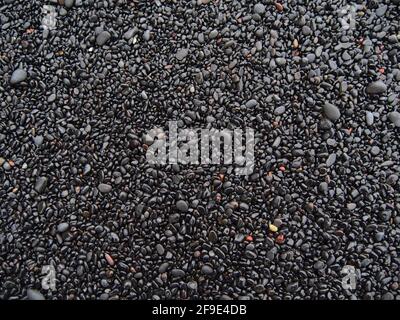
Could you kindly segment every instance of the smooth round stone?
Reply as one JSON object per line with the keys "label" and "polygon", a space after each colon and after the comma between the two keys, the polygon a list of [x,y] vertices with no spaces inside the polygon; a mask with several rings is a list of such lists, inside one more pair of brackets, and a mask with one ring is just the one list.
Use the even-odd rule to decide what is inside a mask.
{"label": "smooth round stone", "polygon": [[102,46],[111,38],[111,34],[107,31],[102,31],[97,35],[96,40],[97,45]]}
{"label": "smooth round stone", "polygon": [[178,51],[175,56],[177,60],[181,61],[185,59],[189,52],[189,50],[185,48],[183,49],[178,50]]}
{"label": "smooth round stone", "polygon": [[171,271],[171,275],[176,278],[181,278],[185,276],[185,272],[183,270],[179,269],[172,269]]}
{"label": "smooth round stone", "polygon": [[312,33],[312,32],[311,28],[305,25],[305,26],[302,27],[302,33],[307,36],[307,35],[311,35]]}
{"label": "smooth round stone", "polygon": [[169,263],[167,262],[165,262],[161,264],[159,268],[159,273],[163,273],[167,271],[169,267]]}
{"label": "smooth round stone", "polygon": [[375,156],[379,154],[380,150],[381,149],[377,146],[373,146],[370,151],[371,151],[371,154]]}
{"label": "smooth round stone", "polygon": [[357,207],[355,203],[350,203],[348,204],[347,205],[347,209],[351,211],[355,209]]}
{"label": "smooth round stone", "polygon": [[52,94],[48,97],[47,101],[50,103],[54,102],[56,99],[56,94],[54,93]]}
{"label": "smooth round stone", "polygon": [[368,85],[366,91],[369,94],[381,94],[385,92],[386,92],[387,88],[386,84],[383,81],[379,80],[374,82],[373,82]]}
{"label": "smooth round stone", "polygon": [[45,300],[45,298],[38,290],[32,289],[27,289],[27,298],[30,300]]}
{"label": "smooth round stone", "polygon": [[286,112],[285,106],[281,106],[279,107],[274,110],[274,114],[277,115],[281,115]]}
{"label": "smooth round stone", "polygon": [[328,140],[327,138],[327,144],[330,146],[336,146],[337,144],[336,140],[334,139],[329,138]]}
{"label": "smooth round stone", "polygon": [[371,126],[374,122],[374,116],[372,112],[368,111],[366,113],[366,122],[368,126]]}
{"label": "smooth round stone", "polygon": [[70,8],[73,7],[75,0],[65,0],[65,1],[64,3],[66,8]]}
{"label": "smooth round stone", "polygon": [[325,267],[325,263],[321,261],[317,261],[314,265],[314,269],[319,270],[323,269]]}
{"label": "smooth round stone", "polygon": [[384,300],[394,300],[394,297],[392,293],[388,292],[384,294],[383,294],[381,299]]}
{"label": "smooth round stone", "polygon": [[99,191],[102,193],[107,193],[111,192],[112,188],[112,186],[107,184],[101,183],[100,183],[98,187]]}
{"label": "smooth round stone", "polygon": [[286,59],[284,58],[276,58],[275,60],[277,65],[280,66],[282,66],[286,64]]}
{"label": "smooth round stone", "polygon": [[387,183],[390,185],[395,185],[399,178],[400,177],[396,174],[391,174],[387,179]]}
{"label": "smooth round stone", "polygon": [[326,102],[323,107],[323,110],[324,114],[329,120],[334,121],[338,120],[340,118],[341,114],[338,108],[334,105],[330,103]]}
{"label": "smooth round stone", "polygon": [[213,273],[213,269],[209,266],[207,265],[203,265],[201,269],[201,273],[205,275],[211,275]]}
{"label": "smooth round stone", "polygon": [[323,193],[327,193],[329,189],[328,184],[325,182],[321,182],[319,186],[319,190]]}
{"label": "smooth round stone", "polygon": [[331,153],[333,154],[330,154],[326,162],[326,166],[329,167],[333,165],[336,161],[336,153]]}
{"label": "smooth round stone", "polygon": [[396,111],[391,112],[388,116],[389,120],[393,122],[392,123],[397,127],[400,127],[400,113]]}
{"label": "smooth round stone", "polygon": [[218,35],[218,31],[214,29],[214,30],[211,31],[209,35],[210,40],[211,39],[215,39]]}
{"label": "smooth round stone", "polygon": [[151,35],[150,30],[146,30],[143,34],[143,38],[145,41],[149,41],[151,37]]}
{"label": "smooth round stone", "polygon": [[60,223],[57,227],[57,231],[58,233],[62,233],[68,230],[69,228],[69,224],[65,222],[64,223]]}
{"label": "smooth round stone", "polygon": [[183,200],[179,200],[178,202],[177,200],[176,207],[177,209],[182,212],[187,212],[189,208],[188,204],[187,202]]}
{"label": "smooth round stone", "polygon": [[258,3],[256,4],[255,4],[253,9],[254,13],[259,14],[264,14],[265,12],[265,7],[262,3]]}
{"label": "smooth round stone", "polygon": [[16,69],[13,73],[11,77],[10,82],[12,84],[17,84],[23,81],[27,78],[27,72],[23,69]]}
{"label": "smooth round stone", "polygon": [[248,101],[247,101],[245,105],[247,109],[248,108],[252,108],[258,105],[258,104],[257,100],[253,99],[252,99]]}
{"label": "smooth round stone", "polygon": [[7,171],[10,170],[11,170],[11,164],[10,166],[9,162],[4,162],[3,165],[3,169]]}
{"label": "smooth round stone", "polygon": [[160,255],[164,255],[165,251],[164,247],[160,244],[157,244],[156,247],[157,253]]}

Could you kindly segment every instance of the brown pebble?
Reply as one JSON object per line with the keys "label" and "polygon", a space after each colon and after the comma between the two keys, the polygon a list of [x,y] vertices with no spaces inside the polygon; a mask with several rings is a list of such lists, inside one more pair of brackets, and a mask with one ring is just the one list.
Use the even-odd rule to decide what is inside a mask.
{"label": "brown pebble", "polygon": [[285,240],[284,236],[285,235],[281,234],[277,236],[276,239],[276,243],[281,244],[283,244]]}
{"label": "brown pebble", "polygon": [[275,5],[276,9],[280,12],[282,12],[284,9],[283,5],[280,3],[275,3]]}
{"label": "brown pebble", "polygon": [[195,259],[196,258],[200,257],[201,253],[200,251],[195,251],[194,254]]}
{"label": "brown pebble", "polygon": [[391,285],[391,289],[393,290],[397,290],[399,287],[399,283],[397,282],[393,282]]}
{"label": "brown pebble", "polygon": [[110,266],[114,266],[115,263],[113,259],[110,255],[106,253],[105,256],[105,257],[107,261]]}

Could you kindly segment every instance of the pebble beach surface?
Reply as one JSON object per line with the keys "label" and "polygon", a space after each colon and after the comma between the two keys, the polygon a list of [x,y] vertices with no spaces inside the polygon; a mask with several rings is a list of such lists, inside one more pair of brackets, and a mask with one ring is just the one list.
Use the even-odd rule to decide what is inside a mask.
{"label": "pebble beach surface", "polygon": [[[46,1],[0,0],[0,299],[355,299],[400,300],[400,103],[400,0],[343,1],[314,0],[259,1],[219,0],[152,1],[102,0],[58,0]],[[169,120],[177,120],[179,128],[253,128],[255,132],[255,168],[250,175],[236,175],[229,165],[151,165],[146,159],[146,151],[154,139],[145,133],[156,126],[168,130]],[[43,266],[52,266],[55,271],[55,289],[43,288]],[[342,285],[349,267],[354,269],[354,289]]]}

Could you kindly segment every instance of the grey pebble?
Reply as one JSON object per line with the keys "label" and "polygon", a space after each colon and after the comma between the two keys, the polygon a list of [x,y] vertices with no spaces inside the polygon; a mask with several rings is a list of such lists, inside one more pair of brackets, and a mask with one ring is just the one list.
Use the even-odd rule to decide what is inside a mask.
{"label": "grey pebble", "polygon": [[73,7],[74,3],[74,0],[65,0],[65,1],[64,3],[66,8],[70,8]]}
{"label": "grey pebble", "polygon": [[176,278],[181,278],[185,276],[185,272],[181,269],[172,269],[171,271],[171,275]]}
{"label": "grey pebble", "polygon": [[186,201],[182,200],[178,200],[180,201],[177,201],[176,206],[177,209],[182,212],[187,212],[189,208],[189,207]]}
{"label": "grey pebble", "polygon": [[329,167],[333,165],[336,161],[336,153],[331,153],[333,154],[330,154],[326,162],[326,166]]}
{"label": "grey pebble", "polygon": [[157,244],[156,247],[157,253],[160,255],[164,255],[165,251],[164,247],[160,244]]}
{"label": "grey pebble", "polygon": [[205,275],[210,275],[215,271],[208,265],[203,265],[201,269],[201,273]]}
{"label": "grey pebble", "polygon": [[377,146],[373,146],[370,151],[372,155],[373,155],[375,156],[379,154],[380,150],[381,149]]}
{"label": "grey pebble", "polygon": [[258,105],[258,104],[257,100],[253,99],[252,99],[248,101],[247,101],[245,105],[247,109],[248,108],[252,108]]}
{"label": "grey pebble", "polygon": [[107,193],[111,192],[112,188],[112,186],[108,184],[100,183],[98,187],[98,188],[101,193]]}
{"label": "grey pebble", "polygon": [[40,135],[33,137],[33,140],[35,145],[39,146],[43,143],[44,139],[44,137]]}
{"label": "grey pebble", "polygon": [[137,28],[132,28],[128,30],[123,34],[123,38],[126,40],[127,40],[131,39],[136,32],[137,32]]}
{"label": "grey pebble", "polygon": [[376,241],[380,241],[379,242],[383,240],[385,235],[384,232],[377,232],[375,235],[375,236]]}
{"label": "grey pebble", "polygon": [[111,34],[107,31],[102,31],[97,35],[96,40],[97,45],[102,46],[108,42],[111,37]]}
{"label": "grey pebble", "polygon": [[62,233],[68,230],[69,228],[69,224],[65,222],[64,223],[60,223],[57,227],[57,231],[58,233]]}
{"label": "grey pebble", "polygon": [[373,82],[368,85],[366,91],[369,94],[381,94],[385,92],[386,92],[387,88],[386,84],[383,81],[379,80],[374,82]]}
{"label": "grey pebble", "polygon": [[285,106],[279,106],[281,107],[277,107],[274,111],[274,114],[277,115],[281,115],[286,112]]}
{"label": "grey pebble", "polygon": [[323,107],[323,110],[324,114],[329,120],[334,121],[338,120],[340,118],[341,114],[338,108],[334,105],[330,103],[326,102]]}
{"label": "grey pebble", "polygon": [[265,7],[262,3],[258,3],[254,5],[254,13],[259,14],[264,14],[265,12]]}
{"label": "grey pebble", "polygon": [[12,84],[17,84],[25,80],[26,80],[27,76],[27,72],[23,69],[16,69],[13,73],[11,77],[10,82]]}
{"label": "grey pebble", "polygon": [[210,40],[211,39],[215,39],[218,35],[218,31],[214,29],[214,30],[211,31],[209,35]]}
{"label": "grey pebble", "polygon": [[163,273],[167,271],[169,267],[169,263],[167,262],[165,262],[161,264],[159,268],[159,273]]}
{"label": "grey pebble", "polygon": [[27,289],[27,298],[30,300],[46,300],[42,293],[35,289]]}
{"label": "grey pebble", "polygon": [[145,41],[149,41],[151,37],[151,35],[150,30],[146,30],[143,34],[143,38]]}
{"label": "grey pebble", "polygon": [[178,60],[180,61],[185,59],[189,52],[189,50],[185,48],[183,49],[178,50],[175,56],[177,59]]}
{"label": "grey pebble", "polygon": [[400,127],[400,113],[396,111],[391,112],[388,116],[389,119],[396,127]]}
{"label": "grey pebble", "polygon": [[368,111],[366,113],[366,122],[368,126],[371,126],[374,122],[374,116],[372,112]]}

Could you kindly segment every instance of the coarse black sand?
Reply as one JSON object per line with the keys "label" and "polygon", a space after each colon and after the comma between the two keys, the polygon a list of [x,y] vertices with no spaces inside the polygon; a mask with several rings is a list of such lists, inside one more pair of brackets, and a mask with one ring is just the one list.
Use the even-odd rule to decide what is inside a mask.
{"label": "coarse black sand", "polygon": [[[400,300],[400,181],[400,104],[400,0],[346,1],[314,0],[257,1],[233,0],[150,1],[105,0],[0,0],[0,299],[369,299]],[[227,165],[150,165],[145,154],[151,142],[145,134],[155,126],[167,130],[169,120],[177,120],[179,128],[253,128],[255,132],[255,166],[252,175],[238,175]],[[42,288],[43,266],[55,268],[56,290]],[[342,282],[353,274],[356,287],[347,289]],[[354,274],[342,272],[354,267]]]}

